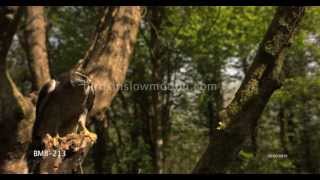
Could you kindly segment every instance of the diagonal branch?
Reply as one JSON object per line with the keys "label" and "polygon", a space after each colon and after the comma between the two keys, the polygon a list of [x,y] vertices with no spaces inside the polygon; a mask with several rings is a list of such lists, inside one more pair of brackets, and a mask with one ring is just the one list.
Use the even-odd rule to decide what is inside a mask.
{"label": "diagonal branch", "polygon": [[279,7],[261,43],[256,56],[245,78],[231,103],[223,110],[219,114],[219,119],[221,126],[216,129],[213,134],[213,141],[210,142],[208,148],[201,158],[194,170],[195,173],[220,173],[225,171],[232,161],[237,156],[242,144],[249,134],[250,125],[257,122],[262,112],[273,92],[281,86],[280,73],[282,69],[282,65],[284,61],[283,56],[285,49],[287,49],[294,33],[299,26],[299,23],[304,15],[305,7]]}

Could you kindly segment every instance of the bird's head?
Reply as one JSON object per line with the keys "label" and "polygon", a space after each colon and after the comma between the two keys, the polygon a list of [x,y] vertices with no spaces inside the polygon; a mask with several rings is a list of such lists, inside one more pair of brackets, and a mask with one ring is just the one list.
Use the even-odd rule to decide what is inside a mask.
{"label": "bird's head", "polygon": [[83,87],[91,86],[91,82],[90,78],[86,75],[76,71],[77,72],[73,72],[71,76],[70,82],[73,87],[80,86],[85,86]]}
{"label": "bird's head", "polygon": [[[71,74],[70,84],[78,90],[81,90],[82,92],[85,96],[83,103],[85,109],[89,110],[91,109],[93,105],[93,101],[95,97],[95,90],[91,80],[88,76],[77,71],[76,71]],[[76,90],[75,92],[77,92]]]}

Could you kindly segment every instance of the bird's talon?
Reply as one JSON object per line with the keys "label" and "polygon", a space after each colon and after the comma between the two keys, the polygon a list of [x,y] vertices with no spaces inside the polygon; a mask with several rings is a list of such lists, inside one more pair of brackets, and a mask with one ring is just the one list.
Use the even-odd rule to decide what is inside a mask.
{"label": "bird's talon", "polygon": [[85,131],[84,129],[84,135],[88,137],[94,142],[97,140],[97,135],[95,133],[91,133],[90,131],[86,129]]}

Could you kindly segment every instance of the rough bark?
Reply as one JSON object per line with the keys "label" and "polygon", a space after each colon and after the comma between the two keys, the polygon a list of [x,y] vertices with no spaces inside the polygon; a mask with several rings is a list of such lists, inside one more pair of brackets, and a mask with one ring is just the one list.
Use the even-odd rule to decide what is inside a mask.
{"label": "rough bark", "polygon": [[140,7],[110,7],[106,13],[99,26],[97,35],[93,44],[84,59],[82,67],[85,72],[90,76],[95,86],[96,96],[93,109],[91,114],[95,114],[106,109],[106,108],[110,106],[111,101],[124,81],[130,58],[132,54],[135,41],[136,41],[137,34],[141,17],[140,11]]}
{"label": "rough bark", "polygon": [[20,36],[20,41],[25,50],[27,57],[29,69],[31,73],[32,79],[31,77],[32,83],[32,90],[37,91],[47,82],[50,80],[50,76],[48,59],[46,43],[46,22],[44,14],[44,6],[28,6],[24,9],[26,9],[26,27],[23,33],[23,36]]}
{"label": "rough bark", "polygon": [[6,57],[18,24],[22,11],[22,7],[0,7],[0,25],[2,29],[2,33],[0,33],[0,110],[0,142],[2,143],[0,147],[0,173],[27,173],[28,171],[25,157],[28,144],[30,143],[32,126],[34,119],[34,107],[30,100],[22,95],[8,73],[6,62]]}
{"label": "rough bark", "polygon": [[[92,116],[104,112],[109,106],[113,98],[124,81],[130,58],[132,53],[138,30],[141,16],[140,7],[111,7],[106,9],[104,15],[98,25],[96,35],[91,46],[84,57],[73,69],[59,77],[58,80],[62,83],[70,81],[70,72],[79,71],[85,74],[90,78],[95,89],[95,96],[93,108],[89,113]],[[34,129],[42,139],[46,150],[51,151],[57,151],[66,152],[67,156],[55,158],[49,157],[40,159],[40,169],[39,173],[77,173],[88,151],[96,139],[82,132],[78,133],[75,132],[80,106],[79,99],[83,98],[84,94],[74,92],[70,89],[62,87],[50,98],[44,110],[45,114],[39,123]],[[59,135],[64,137],[51,137],[51,132],[56,131],[48,124],[59,121],[66,124],[66,126],[61,126],[58,130]]]}
{"label": "rough bark", "polygon": [[249,135],[248,130],[252,124],[258,120],[272,93],[281,86],[281,81],[279,77],[284,59],[282,57],[285,49],[290,45],[290,41],[300,22],[304,14],[305,8],[303,7],[279,7],[266,34],[260,45],[256,56],[245,78],[231,103],[224,109],[219,112],[219,119],[222,125],[220,128],[215,130],[213,140],[210,142],[206,151],[202,156],[194,170],[194,173],[221,173],[225,171],[233,160],[237,157],[243,143],[248,136]]}

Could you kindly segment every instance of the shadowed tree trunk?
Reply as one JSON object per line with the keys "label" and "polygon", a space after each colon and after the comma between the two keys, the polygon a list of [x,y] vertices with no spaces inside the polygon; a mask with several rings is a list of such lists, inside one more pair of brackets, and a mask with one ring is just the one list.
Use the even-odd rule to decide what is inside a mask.
{"label": "shadowed tree trunk", "polygon": [[241,147],[245,140],[249,135],[248,129],[250,129],[250,126],[258,120],[262,112],[273,92],[281,86],[280,74],[282,67],[284,50],[290,45],[290,41],[300,22],[304,14],[305,8],[303,7],[279,7],[258,50],[257,54],[245,78],[231,103],[224,109],[220,111],[219,116],[221,126],[214,131],[214,140],[210,142],[206,151],[202,156],[194,170],[194,173],[219,173],[224,172],[236,157],[237,157]]}
{"label": "shadowed tree trunk", "polygon": [[[98,138],[96,143],[93,147],[93,151],[94,167],[95,173],[99,174],[106,173],[112,173],[112,167],[110,167],[106,168],[105,164],[105,160],[108,151],[107,151],[109,147],[108,146],[107,142],[109,138],[107,133],[106,121],[107,120],[103,118],[103,119],[94,118],[93,121],[93,122],[95,129]],[[110,163],[111,162],[106,162],[106,163]]]}
{"label": "shadowed tree trunk", "polygon": [[[34,129],[35,137],[41,137],[43,144],[44,150],[52,151],[53,150],[67,153],[59,158],[50,156],[41,158],[37,164],[39,164],[38,173],[76,173],[81,171],[81,164],[89,150],[95,141],[96,137],[94,134],[83,131],[76,133],[76,128],[78,124],[78,120],[82,104],[78,101],[85,98],[85,94],[79,93],[79,89],[75,88],[74,89],[66,88],[65,84],[69,83],[72,77],[72,73],[76,71],[81,72],[90,78],[95,90],[95,96],[93,104],[93,108],[89,111],[90,116],[105,112],[124,80],[136,38],[140,22],[141,16],[140,7],[110,7],[105,10],[104,15],[98,25],[96,35],[91,46],[82,60],[70,71],[63,74],[57,79],[61,86],[57,86],[58,90],[53,93],[48,100],[45,107],[42,108],[42,116],[41,121],[36,121]],[[54,123],[64,124],[57,128],[49,124]],[[56,131],[61,137],[53,137]],[[33,146],[38,142],[33,139]]]}
{"label": "shadowed tree trunk", "polygon": [[[152,120],[151,119],[152,127],[152,138],[151,136],[152,142],[151,147],[152,151],[153,169],[154,173],[162,173],[163,145],[162,126],[160,116],[161,118],[161,107],[160,90],[155,88],[152,92]],[[160,61],[162,56],[161,49],[161,44],[159,34],[161,30],[162,14],[162,9],[158,7],[150,7],[150,22],[151,36],[150,43],[151,47],[150,52],[151,50],[152,80],[152,84],[162,84],[161,66]]]}
{"label": "shadowed tree trunk", "polygon": [[288,155],[289,151],[288,150],[288,138],[287,131],[288,133],[287,126],[287,121],[285,115],[285,107],[282,105],[280,105],[280,106],[277,118],[280,126],[280,141],[282,148],[283,153]]}
{"label": "shadowed tree trunk", "polygon": [[9,72],[8,74],[6,59],[13,37],[16,31],[17,27],[22,11],[22,7],[0,7],[0,26],[2,30],[0,34],[0,107],[0,140],[1,144],[0,149],[0,173],[27,173],[28,171],[25,156],[28,145],[31,140],[31,132],[34,119],[34,107],[30,99],[23,96],[11,78]]}
{"label": "shadowed tree trunk", "polygon": [[[122,104],[127,113],[127,117],[128,117],[134,121],[133,124],[133,126],[130,130],[130,135],[132,143],[131,148],[134,149],[138,149],[139,147],[139,137],[140,139],[143,135],[142,134],[143,128],[142,123],[143,125],[142,119],[139,118],[138,106],[138,102],[137,101],[133,101],[133,112],[131,116],[130,113],[128,105],[122,92],[120,94],[121,101],[123,102]],[[139,156],[135,156],[133,160],[130,162],[128,170],[128,173],[131,173],[138,174],[140,169],[139,164],[142,158]]]}

